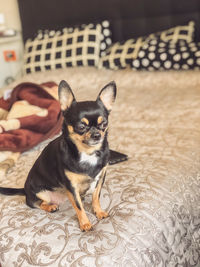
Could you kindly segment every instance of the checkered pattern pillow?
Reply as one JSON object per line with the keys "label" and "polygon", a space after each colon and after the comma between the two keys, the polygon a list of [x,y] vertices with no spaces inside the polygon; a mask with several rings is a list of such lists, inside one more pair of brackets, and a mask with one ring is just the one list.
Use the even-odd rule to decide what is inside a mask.
{"label": "checkered pattern pillow", "polygon": [[196,43],[192,42],[188,43],[187,41],[182,41],[175,43],[171,43],[162,41],[154,39],[144,45],[140,50],[137,58],[132,61],[132,69],[137,70],[146,70],[151,71],[160,70],[158,71],[172,69],[177,70],[200,69],[200,43]]}
{"label": "checkered pattern pillow", "polygon": [[137,58],[138,53],[140,49],[143,45],[145,40],[142,36],[141,38],[135,39],[130,39],[124,42],[118,42],[114,44],[105,51],[100,59],[99,66],[99,68],[103,68],[103,67],[115,70],[125,68],[131,65],[133,58]]}
{"label": "checkered pattern pillow", "polygon": [[24,73],[31,73],[39,71],[76,66],[97,66],[99,61],[99,57],[102,53],[112,43],[111,38],[111,32],[109,28],[109,21],[103,21],[102,23],[85,25],[81,25],[80,27],[69,28],[65,28],[59,31],[49,30],[40,30],[35,38],[27,40],[25,44],[24,63]]}
{"label": "checkered pattern pillow", "polygon": [[148,43],[149,41],[154,39],[166,42],[172,43],[176,43],[181,41],[190,42],[193,40],[194,30],[194,22],[189,22],[188,25],[175,27],[168,30],[157,33],[152,34],[146,37],[140,37],[136,39],[131,39],[124,42],[119,42],[114,44],[110,47],[104,52],[99,64],[99,68],[104,68],[102,67],[113,69],[115,70],[124,68],[131,67],[132,61],[138,57],[138,53],[145,43]]}
{"label": "checkered pattern pillow", "polygon": [[157,39],[166,42],[170,42],[175,43],[181,41],[185,41],[189,43],[193,41],[194,35],[194,31],[195,23],[192,21],[190,21],[187,25],[177,26],[164,31],[152,34],[151,33],[148,37],[149,40],[153,39]]}

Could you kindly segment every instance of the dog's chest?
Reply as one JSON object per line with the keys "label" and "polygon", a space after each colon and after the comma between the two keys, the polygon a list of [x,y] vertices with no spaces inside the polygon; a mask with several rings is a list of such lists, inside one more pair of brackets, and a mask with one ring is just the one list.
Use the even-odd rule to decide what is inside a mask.
{"label": "dog's chest", "polygon": [[84,152],[83,151],[80,155],[80,164],[87,164],[93,166],[95,166],[97,164],[98,160],[98,156],[95,154],[97,153],[95,153],[91,155],[88,154]]}

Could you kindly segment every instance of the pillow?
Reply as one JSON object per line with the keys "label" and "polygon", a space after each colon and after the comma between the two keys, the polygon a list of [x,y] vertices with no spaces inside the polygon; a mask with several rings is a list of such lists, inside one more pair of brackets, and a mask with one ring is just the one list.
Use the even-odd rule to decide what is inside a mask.
{"label": "pillow", "polygon": [[190,21],[187,25],[178,26],[156,33],[150,34],[148,37],[149,40],[154,39],[158,39],[167,42],[171,42],[175,43],[183,40],[189,43],[193,41],[194,37],[195,25],[194,21]]}
{"label": "pillow", "polygon": [[154,39],[144,45],[140,50],[137,58],[132,60],[132,69],[153,71],[154,70],[166,70],[173,69],[177,70],[200,69],[200,43],[195,43],[193,42],[189,43],[186,41],[181,41],[176,43],[172,43],[156,40],[158,39]]}
{"label": "pillow", "polygon": [[144,43],[144,39],[142,36],[141,38],[135,39],[130,39],[124,42],[118,42],[114,44],[105,51],[100,59],[99,64],[99,68],[103,68],[103,67],[115,70],[120,69],[126,68],[131,65],[133,58],[137,58],[138,53],[141,47],[142,47]]}
{"label": "pillow", "polygon": [[57,31],[53,30],[40,30],[35,38],[27,40],[25,44],[24,61],[24,73],[31,73],[39,71],[76,66],[97,66],[99,61],[99,57],[102,53],[112,43],[111,38],[111,32],[109,28],[109,21],[103,21],[102,23],[85,25],[78,27],[65,28],[61,30]]}
{"label": "pillow", "polygon": [[100,60],[99,68],[104,68],[102,67],[113,69],[115,70],[124,68],[131,67],[132,60],[137,58],[139,52],[143,45],[151,40],[158,40],[172,43],[176,43],[182,41],[189,42],[193,41],[194,33],[194,22],[190,21],[187,25],[175,27],[158,33],[151,34],[145,37],[140,37],[136,39],[132,39],[122,42],[115,43],[104,52],[101,54],[103,55]]}

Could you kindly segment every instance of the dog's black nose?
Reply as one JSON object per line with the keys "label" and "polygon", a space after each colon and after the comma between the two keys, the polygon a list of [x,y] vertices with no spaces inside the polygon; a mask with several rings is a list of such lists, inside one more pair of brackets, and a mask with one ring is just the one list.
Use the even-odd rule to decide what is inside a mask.
{"label": "dog's black nose", "polygon": [[96,141],[100,140],[101,136],[102,135],[98,132],[96,132],[92,134],[91,137],[92,139]]}

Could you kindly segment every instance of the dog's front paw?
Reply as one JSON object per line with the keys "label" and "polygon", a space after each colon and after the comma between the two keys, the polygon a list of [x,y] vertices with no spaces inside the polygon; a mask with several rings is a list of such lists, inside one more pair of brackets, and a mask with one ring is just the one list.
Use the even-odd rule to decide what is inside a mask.
{"label": "dog's front paw", "polygon": [[95,212],[96,216],[99,220],[103,219],[109,216],[109,214],[107,212],[103,211],[97,211],[99,212]]}
{"label": "dog's front paw", "polygon": [[93,228],[92,229],[92,225],[89,221],[88,223],[82,224],[80,224],[80,227],[81,231],[85,232],[86,230],[86,232],[92,230]]}

